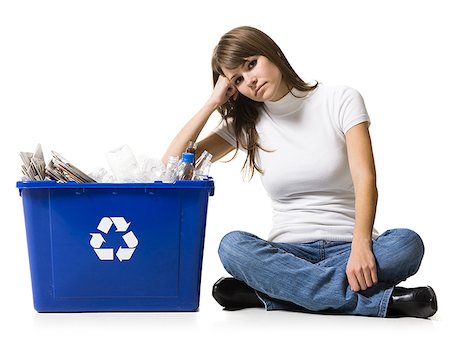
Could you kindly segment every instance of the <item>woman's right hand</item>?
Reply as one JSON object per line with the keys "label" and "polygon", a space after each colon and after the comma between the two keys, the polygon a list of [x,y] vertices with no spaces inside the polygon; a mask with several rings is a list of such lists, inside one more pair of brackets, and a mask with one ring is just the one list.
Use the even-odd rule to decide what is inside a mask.
{"label": "woman's right hand", "polygon": [[218,107],[222,105],[228,101],[232,97],[234,101],[239,94],[235,86],[224,76],[220,75],[216,83],[212,94],[209,100],[214,106]]}

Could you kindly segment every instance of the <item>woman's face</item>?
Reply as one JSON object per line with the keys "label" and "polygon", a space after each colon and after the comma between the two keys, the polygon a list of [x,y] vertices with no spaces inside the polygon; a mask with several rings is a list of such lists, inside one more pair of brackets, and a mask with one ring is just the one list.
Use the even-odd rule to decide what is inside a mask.
{"label": "woman's face", "polygon": [[254,56],[248,57],[243,65],[235,69],[223,69],[224,74],[237,89],[239,93],[255,101],[261,102],[268,101],[277,101],[289,92],[289,88],[284,81],[281,73],[277,66],[268,60],[265,56],[258,55]]}

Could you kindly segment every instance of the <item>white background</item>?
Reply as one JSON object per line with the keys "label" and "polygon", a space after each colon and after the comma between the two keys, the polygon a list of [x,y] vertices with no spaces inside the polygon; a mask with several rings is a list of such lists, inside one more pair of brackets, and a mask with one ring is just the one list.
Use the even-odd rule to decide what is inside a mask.
{"label": "white background", "polygon": [[[127,333],[179,333],[190,335],[207,332],[217,335],[303,333],[318,332],[350,335],[391,333],[439,335],[448,327],[448,282],[444,276],[448,268],[450,165],[448,160],[449,84],[450,76],[448,38],[450,27],[445,1],[263,1],[63,1],[0,1],[0,88],[1,200],[2,234],[1,251],[2,329],[35,336],[116,335]],[[270,229],[271,213],[269,201],[257,175],[249,184],[243,181],[240,171],[244,159],[242,155],[230,163],[214,163],[211,173],[215,179],[216,193],[210,200],[205,244],[200,309],[195,313],[37,314],[33,308],[22,206],[15,182],[21,177],[19,151],[33,151],[40,142],[48,160],[50,150],[58,151],[86,172],[106,165],[105,153],[126,143],[138,154],[160,157],[176,133],[207,99],[212,87],[210,60],[212,50],[222,34],[239,25],[250,25],[262,29],[277,42],[297,72],[304,80],[353,86],[362,93],[372,121],[371,132],[378,176],[379,202],[375,226],[380,232],[393,227],[409,227],[421,235],[427,247],[419,273],[405,282],[406,286],[432,285],[438,294],[439,312],[430,320],[327,316],[250,309],[239,312],[223,312],[210,295],[212,283],[225,273],[215,252],[221,237],[230,230],[241,229],[266,237]],[[201,136],[205,136],[219,121],[214,114]]]}

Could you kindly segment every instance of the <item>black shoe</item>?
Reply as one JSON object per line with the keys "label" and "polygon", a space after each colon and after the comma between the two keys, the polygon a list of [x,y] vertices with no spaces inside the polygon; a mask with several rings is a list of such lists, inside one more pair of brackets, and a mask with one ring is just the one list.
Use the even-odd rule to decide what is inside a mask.
{"label": "black shoe", "polygon": [[427,286],[428,287],[409,288],[395,287],[394,289],[388,305],[387,317],[410,317],[427,318],[433,316],[437,311],[437,301],[435,292],[431,287]]}
{"label": "black shoe", "polygon": [[226,310],[237,310],[246,308],[259,307],[264,307],[264,305],[261,301],[256,294],[255,290],[250,287],[245,283],[236,279],[232,278],[228,278],[222,277],[213,286],[212,290],[212,294],[215,300]]}

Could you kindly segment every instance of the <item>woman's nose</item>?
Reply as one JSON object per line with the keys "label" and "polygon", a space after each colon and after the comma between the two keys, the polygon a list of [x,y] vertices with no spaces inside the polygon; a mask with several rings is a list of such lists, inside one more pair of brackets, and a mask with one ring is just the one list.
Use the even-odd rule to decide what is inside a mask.
{"label": "woman's nose", "polygon": [[256,76],[255,76],[250,73],[244,73],[243,76],[245,83],[250,87],[254,87],[257,81]]}

